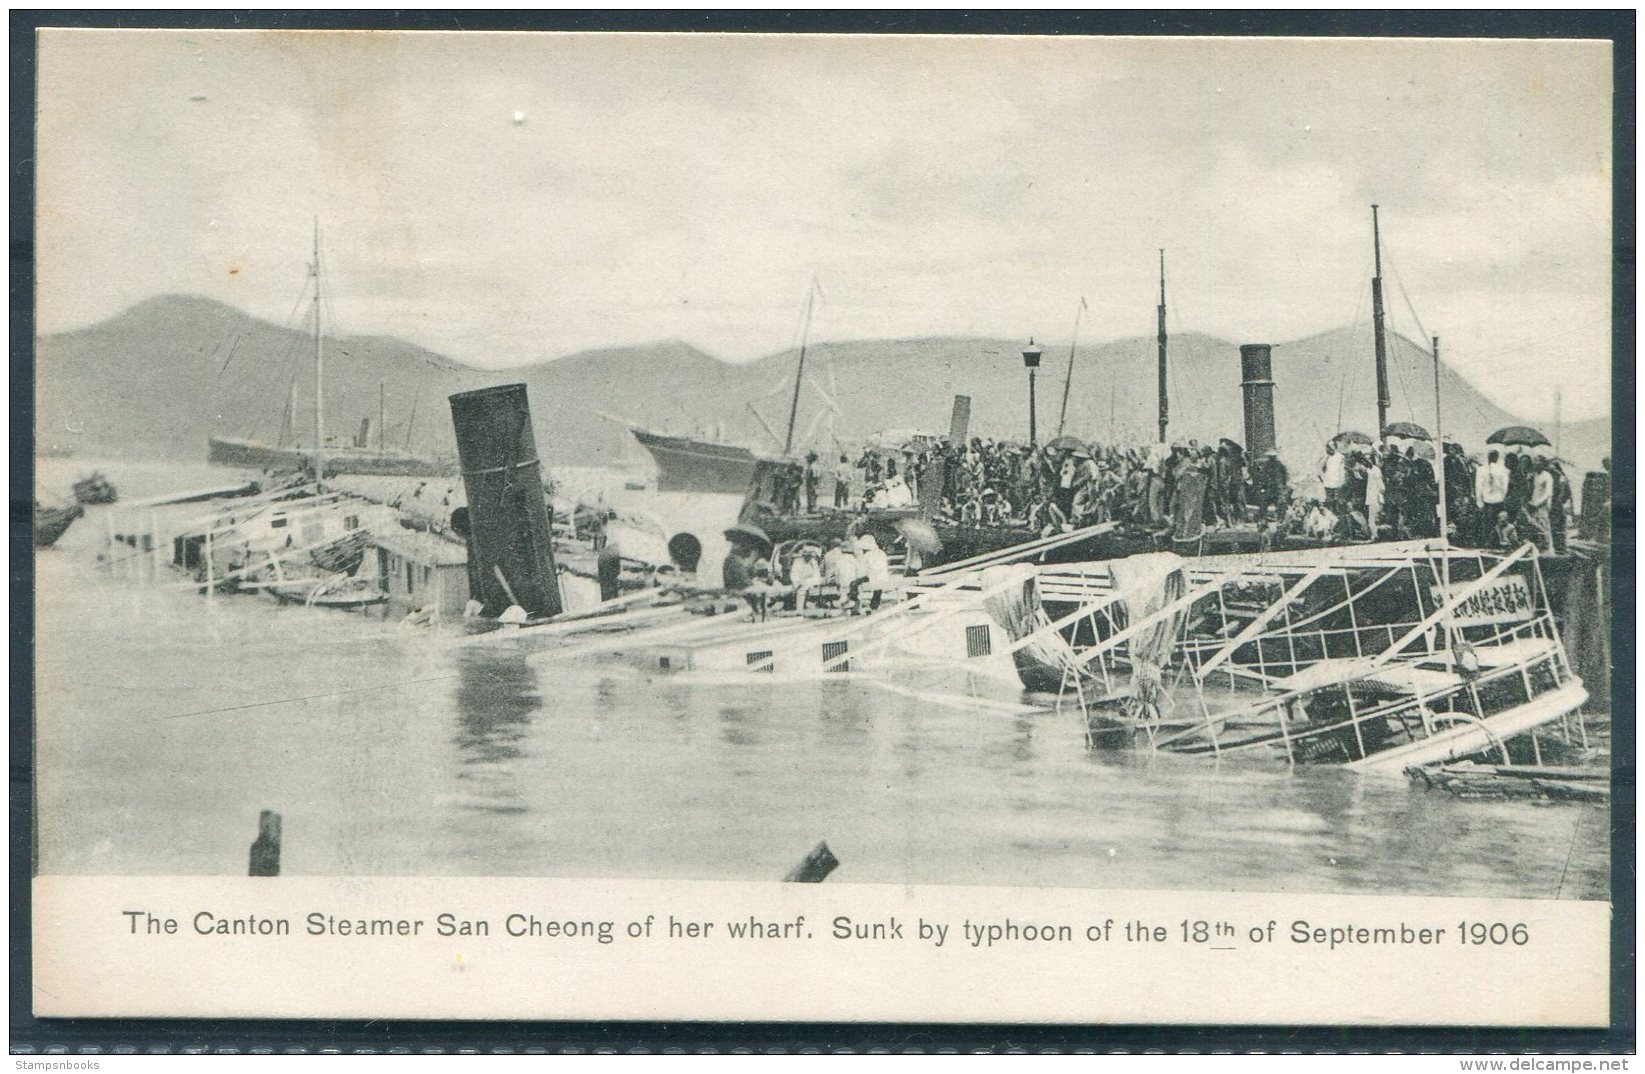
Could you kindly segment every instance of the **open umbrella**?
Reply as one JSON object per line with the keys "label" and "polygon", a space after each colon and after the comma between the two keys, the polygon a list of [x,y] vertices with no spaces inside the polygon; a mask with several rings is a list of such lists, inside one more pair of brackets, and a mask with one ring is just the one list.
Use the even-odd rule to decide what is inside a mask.
{"label": "open umbrella", "polygon": [[667,546],[671,559],[684,571],[696,572],[703,551],[701,541],[695,535],[688,532],[682,532],[674,535],[668,542]]}
{"label": "open umbrella", "polygon": [[753,546],[762,554],[769,554],[772,548],[772,541],[761,528],[745,523],[739,523],[723,531],[725,537],[735,546],[740,543]]}
{"label": "open umbrella", "polygon": [[1391,423],[1384,428],[1383,436],[1425,441],[1433,439],[1428,431],[1421,426],[1412,422],[1403,421]]}
{"label": "open umbrella", "polygon": [[1074,451],[1088,451],[1087,445],[1078,438],[1070,435],[1063,435],[1057,437],[1045,445],[1046,449],[1051,452]]}
{"label": "open umbrella", "polygon": [[933,527],[927,522],[918,518],[907,517],[897,520],[894,527],[903,537],[909,548],[916,550],[925,555],[931,555],[941,552],[943,546],[939,536]]}
{"label": "open umbrella", "polygon": [[1371,445],[1375,442],[1366,434],[1355,431],[1343,431],[1332,438],[1332,443],[1340,444],[1352,444]]}
{"label": "open umbrella", "polygon": [[1502,428],[1493,433],[1487,440],[1487,444],[1498,444],[1510,446],[1539,447],[1549,445],[1550,441],[1538,431],[1527,426],[1516,425]]}

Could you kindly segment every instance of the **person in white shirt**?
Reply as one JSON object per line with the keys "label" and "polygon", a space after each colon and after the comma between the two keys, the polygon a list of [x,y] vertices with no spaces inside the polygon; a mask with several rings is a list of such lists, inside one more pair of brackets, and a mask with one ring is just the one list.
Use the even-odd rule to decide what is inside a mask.
{"label": "person in white shirt", "polygon": [[857,555],[858,573],[862,591],[869,595],[869,611],[878,610],[884,591],[890,588],[890,573],[888,559],[872,534],[863,534],[857,540]]}
{"label": "person in white shirt", "polygon": [[1508,491],[1510,476],[1508,468],[1502,459],[1501,452],[1493,447],[1488,453],[1486,464],[1480,468],[1476,476],[1476,501],[1483,507],[1492,507],[1503,503]]}
{"label": "person in white shirt", "polygon": [[850,587],[857,577],[858,571],[851,538],[845,537],[825,553],[822,561],[823,583],[838,588],[838,606],[843,607],[848,605]]}
{"label": "person in white shirt", "polygon": [[834,507],[839,510],[848,506],[850,494],[850,483],[854,469],[846,455],[842,454],[834,472]]}
{"label": "person in white shirt", "polygon": [[1488,545],[1494,540],[1497,517],[1507,496],[1510,480],[1510,473],[1499,449],[1493,447],[1488,452],[1486,464],[1478,468],[1475,477],[1475,499],[1480,508],[1479,514],[1481,531],[1478,537],[1482,545]]}
{"label": "person in white shirt", "polygon": [[795,594],[795,610],[801,613],[805,612],[809,593],[819,582],[821,575],[817,546],[805,544],[798,552],[789,567],[789,581],[793,585]]}
{"label": "person in white shirt", "polygon": [[1378,535],[1378,522],[1381,515],[1385,492],[1385,482],[1378,455],[1373,453],[1370,457],[1366,473],[1366,493],[1365,498],[1366,516],[1370,539],[1375,541]]}
{"label": "person in white shirt", "polygon": [[1351,506],[1345,502],[1345,491],[1347,487],[1348,474],[1345,457],[1339,452],[1335,440],[1326,444],[1326,455],[1321,466],[1321,478],[1325,494],[1326,505],[1340,519],[1348,516]]}

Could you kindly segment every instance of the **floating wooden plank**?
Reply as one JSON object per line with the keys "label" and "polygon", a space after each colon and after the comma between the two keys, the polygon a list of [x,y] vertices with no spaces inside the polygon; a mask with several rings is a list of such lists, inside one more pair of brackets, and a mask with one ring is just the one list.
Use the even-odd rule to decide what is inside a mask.
{"label": "floating wooden plank", "polygon": [[1609,781],[1610,769],[1595,767],[1554,766],[1452,765],[1443,767],[1441,771],[1449,775],[1478,775],[1493,774],[1505,777],[1531,779],[1544,779],[1568,781]]}
{"label": "floating wooden plank", "polygon": [[1565,800],[1590,801],[1608,801],[1610,797],[1609,785],[1583,781],[1534,780],[1532,784],[1550,797]]}
{"label": "floating wooden plank", "polygon": [[236,484],[215,486],[172,492],[141,499],[124,501],[120,505],[124,509],[154,507],[193,502],[211,499],[245,495],[256,490],[259,486],[257,481],[247,481]]}

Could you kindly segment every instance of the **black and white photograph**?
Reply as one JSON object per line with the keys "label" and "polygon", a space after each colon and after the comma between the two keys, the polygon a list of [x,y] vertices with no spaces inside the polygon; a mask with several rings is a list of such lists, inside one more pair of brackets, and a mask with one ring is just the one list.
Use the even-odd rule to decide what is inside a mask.
{"label": "black and white photograph", "polygon": [[1612,47],[1608,41],[52,29],[39,34],[34,388],[35,874],[41,877],[494,877],[1450,897],[1605,902],[1611,897]]}

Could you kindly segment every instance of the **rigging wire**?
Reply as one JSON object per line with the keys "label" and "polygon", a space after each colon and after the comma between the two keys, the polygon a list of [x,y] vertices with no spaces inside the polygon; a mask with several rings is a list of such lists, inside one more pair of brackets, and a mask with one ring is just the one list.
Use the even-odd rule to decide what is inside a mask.
{"label": "rigging wire", "polygon": [[306,695],[185,712],[158,717],[165,720],[183,719],[291,704],[307,701],[367,692],[384,691],[458,678],[456,673],[408,680],[341,689]]}
{"label": "rigging wire", "polygon": [[[1418,350],[1424,354],[1429,353],[1425,345],[1432,338],[1422,324],[1394,262],[1390,255],[1388,262],[1403,301],[1419,334]],[[1416,412],[1411,403],[1409,393],[1405,388],[1403,371],[1401,371],[1401,386],[1406,395],[1408,417],[1415,421]]]}
{"label": "rigging wire", "polygon": [[[310,337],[305,333],[293,330],[286,342],[284,350],[274,365],[280,370],[266,388],[255,384],[249,385],[256,394],[254,398],[259,399],[267,394],[268,390],[279,387],[283,383],[288,384],[284,400],[292,399],[292,390],[301,371],[300,352],[302,343]],[[298,426],[295,405],[289,419],[294,437]],[[263,428],[269,419],[266,413],[257,428]],[[282,414],[286,406],[282,400]],[[305,296],[308,289],[305,285]]]}
{"label": "rigging wire", "polygon": [[[1371,291],[1369,283],[1373,273],[1373,258],[1367,255],[1363,260],[1359,276],[1360,285],[1354,288],[1355,299],[1350,324],[1351,338],[1358,341],[1363,333],[1368,335]],[[1345,367],[1339,391],[1345,399],[1358,399],[1369,370],[1366,362],[1358,355],[1350,355],[1345,360]],[[1339,425],[1347,422],[1346,409]],[[1364,353],[1373,353],[1368,346]]]}
{"label": "rigging wire", "polygon": [[[257,404],[270,388],[279,383],[282,374],[276,372],[273,384],[264,385],[258,374],[269,368],[260,363],[253,365],[247,374],[230,380],[225,377],[226,372],[251,326],[246,324],[235,336],[228,353],[214,380],[217,390],[217,415],[257,408]],[[308,293],[308,282],[305,278],[304,284],[280,328],[290,331],[291,324]],[[279,368],[281,364],[277,358],[274,367]]]}

